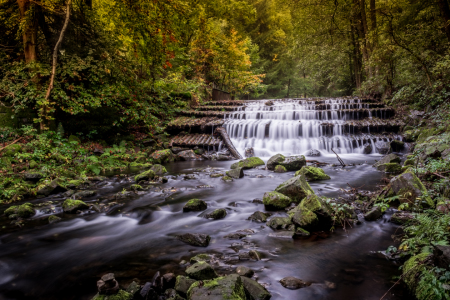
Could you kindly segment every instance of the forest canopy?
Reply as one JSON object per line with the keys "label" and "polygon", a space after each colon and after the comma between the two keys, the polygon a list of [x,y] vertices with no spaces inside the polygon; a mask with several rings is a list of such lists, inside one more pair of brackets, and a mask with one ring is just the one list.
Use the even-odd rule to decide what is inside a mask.
{"label": "forest canopy", "polygon": [[388,0],[231,0],[227,1],[181,0],[126,1],[114,0],[0,0],[0,85],[0,105],[11,109],[16,113],[30,109],[34,114],[34,120],[44,130],[57,120],[78,120],[94,118],[99,115],[111,126],[137,125],[148,127],[150,131],[161,131],[165,123],[178,111],[193,103],[199,103],[211,97],[211,87],[229,92],[237,99],[361,95],[436,105],[448,98],[446,86],[449,80],[450,60],[448,50],[450,38],[450,12],[447,0],[396,1]]}

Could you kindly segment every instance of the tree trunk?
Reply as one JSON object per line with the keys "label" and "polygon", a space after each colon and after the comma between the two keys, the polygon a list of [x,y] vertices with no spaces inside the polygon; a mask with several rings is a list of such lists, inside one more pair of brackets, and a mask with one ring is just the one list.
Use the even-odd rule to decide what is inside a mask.
{"label": "tree trunk", "polygon": [[[20,15],[20,20],[25,23],[25,27],[23,28],[22,37],[24,49],[25,62],[27,63],[35,62],[37,59],[36,47],[37,35],[35,15],[34,12],[30,12],[31,4],[31,0],[16,0],[19,7]],[[33,14],[32,18],[27,18],[28,12]],[[28,19],[28,22],[25,20]]]}
{"label": "tree trunk", "polygon": [[353,52],[354,60],[353,58],[354,68],[355,84],[357,89],[361,88],[361,83],[362,79],[361,78],[360,51],[358,40],[355,36],[356,33],[357,35],[357,30],[356,30],[354,25],[351,24],[350,27],[351,38],[353,47]]}
{"label": "tree trunk", "polygon": [[438,0],[439,6],[440,11],[443,19],[444,26],[444,30],[446,34],[448,40],[450,43],[450,11],[449,6],[447,0]]}
{"label": "tree trunk", "polygon": [[236,149],[232,143],[230,138],[225,129],[226,128],[220,127],[218,127],[215,131],[215,132],[220,134],[222,137],[224,143],[233,156],[237,159],[242,159],[242,157]]}
{"label": "tree trunk", "polygon": [[367,71],[368,78],[372,77],[372,68],[369,63],[370,51],[371,48],[370,43],[368,39],[369,38],[368,29],[367,19],[366,15],[365,0],[360,0],[360,11],[361,21],[363,33],[362,37],[363,39],[363,54],[365,51],[365,67]]}

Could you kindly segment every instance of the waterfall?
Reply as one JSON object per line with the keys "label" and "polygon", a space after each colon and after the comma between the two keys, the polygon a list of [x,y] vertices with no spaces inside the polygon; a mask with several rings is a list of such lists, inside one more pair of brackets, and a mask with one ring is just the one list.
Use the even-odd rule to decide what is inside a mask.
{"label": "waterfall", "polygon": [[[352,111],[356,109],[369,109],[368,105],[362,103],[360,99],[325,99],[317,101],[304,99],[286,99],[284,100],[271,100],[273,105],[266,105],[267,100],[249,101],[242,107],[227,114],[224,126],[238,151],[243,154],[246,148],[253,148],[256,156],[266,157],[278,153],[287,155],[306,154],[311,150],[317,150],[324,154],[332,154],[331,148],[339,154],[351,153],[363,153],[363,143],[360,139],[355,140],[355,135],[345,131],[344,121],[357,120],[366,116],[360,111]],[[366,117],[372,117],[372,113],[368,112]],[[373,145],[372,138],[369,142]]]}

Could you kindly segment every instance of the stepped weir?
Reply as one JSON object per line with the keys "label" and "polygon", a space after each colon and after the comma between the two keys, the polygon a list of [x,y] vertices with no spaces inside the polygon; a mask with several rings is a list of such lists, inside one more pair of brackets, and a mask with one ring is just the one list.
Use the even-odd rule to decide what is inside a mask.
{"label": "stepped weir", "polygon": [[247,148],[252,148],[256,156],[266,157],[278,153],[289,155],[298,154],[312,155],[317,153],[330,154],[334,151],[339,154],[354,153],[374,154],[382,151],[378,145],[401,137],[396,134],[403,125],[402,121],[395,119],[395,111],[382,103],[369,99],[347,98],[325,99],[321,98],[301,99],[255,100],[238,100],[210,101],[192,110],[183,111],[182,116],[170,123],[168,129],[177,132],[183,130],[191,133],[175,137],[172,141],[174,145],[185,146],[207,146],[220,147],[222,143],[221,136],[211,135],[217,127],[224,127],[232,143],[242,156]]}

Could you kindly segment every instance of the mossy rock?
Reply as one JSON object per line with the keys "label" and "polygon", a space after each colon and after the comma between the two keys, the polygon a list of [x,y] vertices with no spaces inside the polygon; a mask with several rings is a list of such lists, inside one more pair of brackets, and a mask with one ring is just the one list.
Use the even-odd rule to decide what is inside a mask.
{"label": "mossy rock", "polygon": [[81,144],[81,140],[76,136],[74,135],[70,135],[68,141],[70,142],[68,143],[73,142],[77,142],[77,144]]}
{"label": "mossy rock", "polygon": [[315,167],[309,166],[305,166],[295,173],[295,177],[301,175],[305,176],[306,180],[309,181],[326,180],[331,178],[326,174],[325,173],[323,169]]}
{"label": "mossy rock", "polygon": [[155,152],[151,154],[151,157],[155,163],[164,163],[171,162],[175,161],[175,157],[170,149],[167,149],[163,150],[155,151]]}
{"label": "mossy rock", "polygon": [[227,216],[227,212],[226,209],[222,208],[219,208],[210,213],[206,215],[206,218],[208,218],[216,220],[225,218]]}
{"label": "mossy rock", "polygon": [[233,165],[232,163],[231,169],[242,168],[245,170],[246,169],[247,169],[256,168],[254,167],[265,165],[264,161],[261,159],[257,157],[250,157],[235,163]]}
{"label": "mossy rock", "polygon": [[135,181],[137,182],[145,180],[151,180],[155,178],[155,176],[156,176],[154,171],[150,169],[135,176]]}
{"label": "mossy rock", "polygon": [[273,217],[265,224],[273,229],[279,230],[280,229],[287,229],[292,223],[291,218],[289,217]]}
{"label": "mossy rock", "polygon": [[61,218],[57,216],[53,215],[52,215],[48,217],[48,220],[49,224],[52,224],[57,222],[61,220]]}
{"label": "mossy rock", "polygon": [[161,175],[165,173],[167,173],[167,171],[165,167],[159,164],[157,164],[153,166],[152,165],[151,170],[157,175]]}
{"label": "mossy rock", "polygon": [[220,277],[215,279],[203,281],[201,285],[199,281],[192,284],[187,293],[188,299],[193,300],[219,300],[223,299],[238,300],[247,300],[246,296],[245,291],[242,280],[240,276],[236,274],[232,274],[224,277]]}
{"label": "mossy rock", "polygon": [[244,177],[244,171],[243,173],[244,168],[241,168],[239,167],[226,172],[226,175],[234,179],[239,179]]}
{"label": "mossy rock", "polygon": [[38,163],[36,161],[32,160],[29,162],[29,167],[30,169],[34,169],[38,167]]}
{"label": "mossy rock", "polygon": [[175,286],[174,288],[176,292],[180,294],[181,296],[186,297],[189,289],[196,281],[196,280],[189,278],[185,276],[180,275],[176,277],[176,281]]}
{"label": "mossy rock", "polygon": [[199,261],[186,269],[186,274],[191,278],[198,280],[207,280],[212,279],[218,277],[217,273],[214,270],[211,265],[204,261]]}
{"label": "mossy rock", "polygon": [[222,173],[212,173],[214,174],[210,174],[211,179],[212,178],[217,178],[222,177],[225,175]]}
{"label": "mossy rock", "polygon": [[86,209],[90,207],[84,202],[80,200],[78,200],[66,199],[63,204],[62,207],[64,212],[67,213],[75,213],[79,210]]}
{"label": "mossy rock", "polygon": [[16,206],[12,206],[5,210],[4,213],[7,217],[16,216],[13,218],[19,218],[17,217],[23,218],[27,218],[32,217],[36,213],[31,203],[24,203],[24,204]]}
{"label": "mossy rock", "polygon": [[[416,141],[419,144],[424,142],[430,137],[434,135],[439,133],[439,130],[436,128],[428,128],[424,129],[421,129]],[[406,132],[405,133],[406,135]]]}
{"label": "mossy rock", "polygon": [[222,181],[227,182],[232,182],[233,180],[234,179],[228,176],[223,176],[221,179]]}
{"label": "mossy rock", "polygon": [[193,264],[200,262],[207,262],[211,260],[212,256],[208,254],[198,254],[190,259],[190,263]]}
{"label": "mossy rock", "polygon": [[408,158],[406,161],[405,159],[404,166],[414,166],[415,164],[415,160],[412,158]]}
{"label": "mossy rock", "polygon": [[72,188],[77,188],[83,185],[86,182],[83,180],[71,180],[67,182],[67,187]]}
{"label": "mossy rock", "polygon": [[419,274],[425,270],[425,264],[419,264],[426,260],[430,255],[430,253],[422,253],[412,257],[405,262],[403,268],[403,280],[412,292],[416,290],[418,283],[420,279]]}
{"label": "mossy rock", "polygon": [[306,180],[306,177],[302,175],[299,175],[294,177],[279,185],[275,190],[277,192],[289,197],[293,202],[298,203],[309,194],[314,194],[314,192],[311,188]]}
{"label": "mossy rock", "polygon": [[263,197],[263,204],[265,205],[266,209],[273,210],[281,210],[289,206],[292,202],[291,198],[285,195],[275,191],[271,191],[273,192],[266,192]]}
{"label": "mossy rock", "polygon": [[287,172],[287,170],[284,166],[280,165],[277,165],[274,170],[274,172],[279,173],[283,173]]}
{"label": "mossy rock", "polygon": [[[401,160],[400,159],[397,155],[391,153],[385,156],[373,165],[373,166],[377,168],[385,164],[390,163],[400,163]],[[385,169],[383,168],[382,168],[383,170]]]}
{"label": "mossy rock", "polygon": [[8,145],[3,151],[2,150],[3,156],[10,157],[14,157],[16,153],[17,153],[21,152],[22,148],[23,147],[19,144]]}
{"label": "mossy rock", "polygon": [[400,164],[396,163],[387,163],[385,164],[384,164],[377,166],[377,170],[382,171],[389,173],[396,174],[402,173],[402,167]]}
{"label": "mossy rock", "polygon": [[285,156],[284,156],[281,154],[276,154],[269,159],[267,163],[267,169],[270,170],[274,170],[277,165],[285,160]]}
{"label": "mossy rock", "polygon": [[296,209],[291,218],[292,222],[302,228],[311,228],[316,226],[319,220],[316,214],[308,209],[304,208],[300,209]]}
{"label": "mossy rock", "polygon": [[90,300],[129,300],[133,299],[133,295],[123,290],[118,290],[120,291],[116,294],[112,295],[103,295],[97,294]]}
{"label": "mossy rock", "polygon": [[206,210],[207,209],[207,205],[205,201],[198,199],[192,199],[188,201],[183,208],[183,212],[200,211]]}
{"label": "mossy rock", "polygon": [[404,142],[399,140],[392,140],[390,143],[390,145],[393,151],[398,152],[404,149]]}
{"label": "mossy rock", "polygon": [[297,156],[293,156],[285,157],[285,159],[281,162],[277,163],[280,165],[285,167],[287,171],[295,171],[299,170],[303,167],[306,166],[306,161],[305,156],[301,155]]}
{"label": "mossy rock", "polygon": [[404,135],[406,141],[409,142],[414,142],[416,141],[418,136],[418,132],[414,130],[408,130],[406,131],[405,131],[403,135]]}
{"label": "mossy rock", "polygon": [[408,203],[410,207],[416,206],[417,203],[421,206],[429,207],[433,208],[435,206],[425,187],[418,177],[413,173],[410,168],[403,173],[393,178],[389,184],[386,188],[388,191],[388,197],[398,195],[401,203]]}

